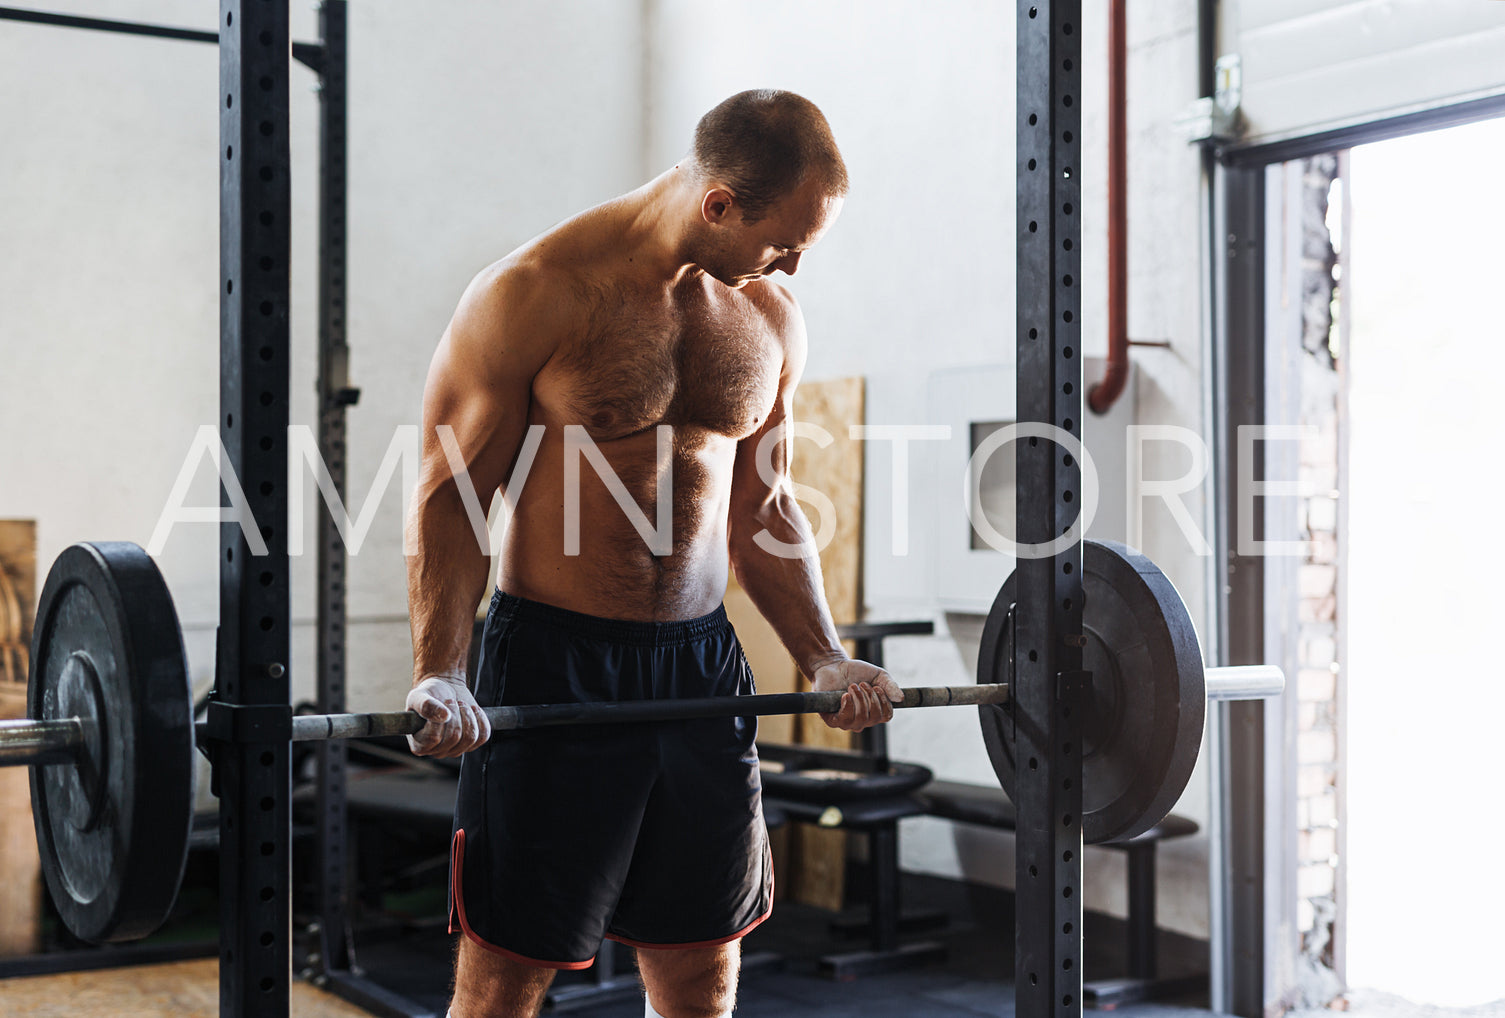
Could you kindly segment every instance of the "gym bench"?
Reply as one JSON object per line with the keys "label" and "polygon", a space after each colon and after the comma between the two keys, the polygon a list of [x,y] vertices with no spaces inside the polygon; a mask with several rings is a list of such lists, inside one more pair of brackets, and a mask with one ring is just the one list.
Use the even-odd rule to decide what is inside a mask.
{"label": "gym bench", "polygon": [[[1125,851],[1128,861],[1127,978],[1094,981],[1084,984],[1085,1003],[1101,1008],[1163,996],[1205,985],[1205,975],[1186,980],[1162,980],[1157,977],[1156,936],[1156,845],[1161,840],[1192,835],[1200,828],[1193,820],[1171,813],[1148,831],[1128,841],[1104,843],[1100,847]],[[1012,832],[1016,826],[1016,808],[1000,788],[936,779],[916,793],[925,815]]]}

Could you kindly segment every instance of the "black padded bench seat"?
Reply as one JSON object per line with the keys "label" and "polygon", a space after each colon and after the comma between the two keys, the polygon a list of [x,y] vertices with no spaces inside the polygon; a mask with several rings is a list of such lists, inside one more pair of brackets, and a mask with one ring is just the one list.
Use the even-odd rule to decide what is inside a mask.
{"label": "black padded bench seat", "polygon": [[[1157,995],[1156,926],[1156,845],[1160,840],[1191,835],[1200,830],[1197,822],[1171,813],[1155,826],[1134,839],[1097,846],[1124,851],[1128,857],[1128,914],[1127,918],[1128,978],[1084,985],[1084,1001],[1100,1008],[1136,1000],[1151,999]],[[1000,787],[936,779],[913,794],[930,816],[1003,830],[1015,830],[1017,820],[1015,806]]]}
{"label": "black padded bench seat", "polygon": [[897,820],[926,814],[925,804],[913,796],[902,796],[823,803],[771,797],[765,794],[763,802],[765,813],[776,811],[785,822],[794,821],[822,827],[838,827],[862,831],[883,828]]}
{"label": "black padded bench seat", "polygon": [[[1000,788],[945,780],[934,780],[916,793],[928,815],[977,825],[1012,830],[1016,827],[1016,811],[1013,803]],[[1122,848],[1139,841],[1155,841],[1195,834],[1199,828],[1195,821],[1171,813],[1157,825],[1129,843],[1111,844],[1102,847]]]}

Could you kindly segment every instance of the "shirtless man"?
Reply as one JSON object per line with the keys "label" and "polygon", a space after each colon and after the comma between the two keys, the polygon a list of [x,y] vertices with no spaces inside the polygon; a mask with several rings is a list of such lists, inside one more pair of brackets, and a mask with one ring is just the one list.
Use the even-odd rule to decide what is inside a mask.
{"label": "shirtless man", "polygon": [[[731,1013],[742,937],[772,910],[772,876],[759,798],[753,718],[491,733],[481,705],[749,694],[753,679],[721,606],[731,568],[816,689],[847,691],[827,724],[854,732],[889,719],[901,693],[883,669],[845,656],[825,602],[810,527],[790,490],[786,423],[807,352],[804,322],[794,298],[769,277],[792,273],[839,214],[847,184],[844,165],[821,111],[792,92],[752,91],[730,97],[700,120],[689,156],[641,188],[568,219],[481,273],[469,286],[436,352],[425,391],[423,470],[409,516],[409,592],[415,655],[414,687],[406,702],[429,722],[412,743],[418,754],[464,757],[452,848],[451,927],[460,930],[452,1018],[535,1015],[556,970],[588,967],[604,935],[635,946],[650,1017],[711,1018]],[[538,440],[524,485],[505,491],[512,513],[472,689],[464,673],[471,622],[489,573],[437,427],[447,424],[476,492],[495,493]],[[652,528],[663,492],[671,492],[667,528]]]}

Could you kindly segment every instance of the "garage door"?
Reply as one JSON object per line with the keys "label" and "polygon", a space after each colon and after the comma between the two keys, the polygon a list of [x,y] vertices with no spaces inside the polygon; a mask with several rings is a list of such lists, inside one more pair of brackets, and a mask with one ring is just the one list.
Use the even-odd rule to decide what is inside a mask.
{"label": "garage door", "polygon": [[1250,141],[1275,141],[1505,92],[1505,0],[1223,0],[1219,52],[1240,56],[1243,88],[1242,107]]}

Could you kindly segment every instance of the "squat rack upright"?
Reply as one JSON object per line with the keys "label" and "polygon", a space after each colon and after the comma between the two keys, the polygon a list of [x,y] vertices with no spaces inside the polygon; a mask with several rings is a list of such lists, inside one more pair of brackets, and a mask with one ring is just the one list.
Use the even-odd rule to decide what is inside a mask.
{"label": "squat rack upright", "polygon": [[1020,1018],[1080,1018],[1082,1011],[1082,719],[1092,676],[1083,671],[1082,473],[1070,440],[1080,443],[1084,408],[1080,338],[1081,0],[1020,0],[1017,6],[1016,215],[1016,400],[1020,433],[1016,455],[1016,517],[1019,543],[1039,550],[1018,555],[1012,657],[1017,773],[1013,797],[1017,810],[1015,894],[1015,1008]]}
{"label": "squat rack upright", "polygon": [[[288,565],[286,550],[286,436],[289,396],[290,186],[289,115],[290,57],[317,74],[320,109],[318,221],[318,439],[321,456],[341,500],[346,492],[345,412],[360,396],[349,383],[346,323],[348,0],[321,0],[318,42],[290,41],[286,3],[251,0],[221,4],[219,32],[0,6],[0,20],[219,45],[221,134],[221,437],[257,515],[270,555],[249,558],[238,523],[222,526],[221,603],[214,699],[232,713],[237,751],[216,762],[215,785],[221,797],[220,846],[235,862],[221,868],[221,1012],[226,1015],[287,1015],[291,959],[290,762],[286,743],[250,741],[258,714],[290,715]],[[328,988],[378,1014],[406,1016],[418,1013],[412,1005],[356,974],[351,947],[346,886],[346,743],[337,741],[318,745],[316,852],[319,894],[309,931],[316,938],[305,968]],[[326,505],[318,517],[317,699],[320,713],[345,711],[345,550]]]}

